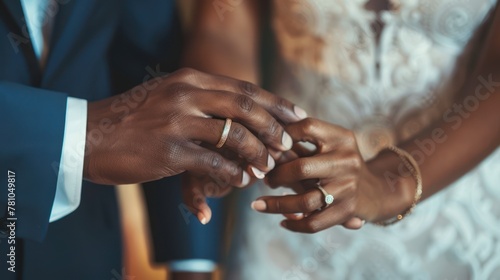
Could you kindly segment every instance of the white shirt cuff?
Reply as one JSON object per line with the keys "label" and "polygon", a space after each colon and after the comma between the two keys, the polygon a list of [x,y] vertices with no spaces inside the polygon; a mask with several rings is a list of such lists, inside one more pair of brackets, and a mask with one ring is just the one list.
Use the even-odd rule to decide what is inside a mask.
{"label": "white shirt cuff", "polygon": [[187,260],[180,260],[172,261],[168,263],[170,271],[181,272],[188,272],[209,273],[215,271],[216,267],[216,263],[210,260],[202,259],[189,259]]}
{"label": "white shirt cuff", "polygon": [[59,167],[55,197],[49,221],[53,222],[69,214],[78,208],[80,203],[82,183],[85,146],[87,119],[87,100],[68,97],[65,121],[65,127],[64,134],[61,157]]}

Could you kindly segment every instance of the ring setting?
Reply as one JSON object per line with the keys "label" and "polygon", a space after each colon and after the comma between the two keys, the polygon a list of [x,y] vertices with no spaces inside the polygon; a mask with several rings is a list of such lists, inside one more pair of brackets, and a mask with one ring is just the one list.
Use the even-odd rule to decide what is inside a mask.
{"label": "ring setting", "polygon": [[325,208],[331,205],[334,201],[334,196],[330,194],[318,183],[316,187],[317,189],[321,191],[324,197],[324,201],[326,205],[323,207]]}

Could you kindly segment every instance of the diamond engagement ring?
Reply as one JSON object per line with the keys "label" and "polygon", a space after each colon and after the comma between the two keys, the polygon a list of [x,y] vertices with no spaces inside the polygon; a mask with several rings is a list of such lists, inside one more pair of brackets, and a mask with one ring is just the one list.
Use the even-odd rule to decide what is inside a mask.
{"label": "diamond engagement ring", "polygon": [[316,187],[317,189],[321,191],[324,196],[324,202],[327,204],[322,208],[325,208],[329,206],[333,203],[334,199],[334,196],[326,192],[326,190],[318,183]]}

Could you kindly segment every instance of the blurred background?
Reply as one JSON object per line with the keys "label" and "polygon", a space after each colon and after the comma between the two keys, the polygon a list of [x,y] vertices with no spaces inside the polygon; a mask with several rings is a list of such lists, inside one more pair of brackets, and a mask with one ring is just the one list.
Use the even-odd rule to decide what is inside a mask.
{"label": "blurred background", "polygon": [[[168,279],[168,270],[167,265],[163,265],[155,264],[151,261],[153,252],[151,248],[151,238],[149,230],[147,215],[144,202],[144,195],[140,185],[124,185],[117,188],[117,192],[120,206],[124,248],[124,271],[118,271],[113,274],[117,280],[134,279],[139,280],[146,279],[151,280]],[[181,16],[183,27],[187,32],[189,28],[192,16],[192,10],[195,0],[177,0],[179,12]],[[215,279],[219,278],[219,273],[217,270],[215,274]]]}

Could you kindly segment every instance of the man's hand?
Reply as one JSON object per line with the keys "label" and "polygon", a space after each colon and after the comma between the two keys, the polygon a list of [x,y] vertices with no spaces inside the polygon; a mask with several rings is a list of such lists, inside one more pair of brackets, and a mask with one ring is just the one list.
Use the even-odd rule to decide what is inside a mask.
{"label": "man's hand", "polygon": [[218,178],[235,186],[242,186],[248,183],[249,175],[236,163],[227,159],[219,153],[201,145],[212,147],[220,140],[226,117],[234,120],[224,147],[241,157],[250,165],[264,172],[270,171],[268,147],[278,151],[285,151],[291,148],[292,140],[280,123],[287,123],[301,119],[295,112],[296,108],[292,103],[271,94],[250,83],[219,76],[214,76],[190,69],[182,69],[167,76],[144,83],[120,95],[89,104],[88,111],[87,141],[84,164],[84,177],[89,181],[105,184],[120,184],[150,181],[178,174],[187,171],[200,174],[208,174],[213,178]]}
{"label": "man's hand", "polygon": [[[198,220],[203,224],[207,224],[212,219],[212,212],[207,202],[207,198],[222,197],[228,194],[231,190],[233,186],[227,181],[223,181],[217,178],[212,178],[207,175],[196,175],[188,172],[184,174],[182,182],[182,188],[183,200],[188,209],[197,216]],[[298,154],[294,151],[295,147],[290,150],[283,152],[271,151],[272,161],[268,165],[269,167],[282,164],[298,158]],[[261,178],[264,174],[256,174],[255,171],[247,167],[246,169],[252,175],[249,182],[243,187],[252,185],[257,179]],[[237,162],[240,162],[240,166],[245,166],[245,163],[230,151],[226,150],[223,153],[225,157]],[[295,188],[291,187],[297,192],[303,192],[303,187],[299,185]]]}

